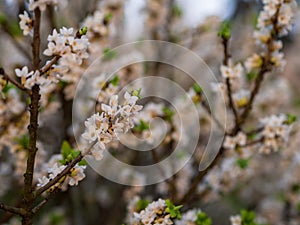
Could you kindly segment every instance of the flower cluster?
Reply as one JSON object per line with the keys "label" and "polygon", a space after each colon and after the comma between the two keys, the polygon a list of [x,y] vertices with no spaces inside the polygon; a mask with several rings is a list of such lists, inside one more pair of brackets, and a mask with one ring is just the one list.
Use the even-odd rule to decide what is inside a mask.
{"label": "flower cluster", "polygon": [[74,33],[73,27],[68,29],[64,27],[59,30],[59,32],[58,33],[56,29],[54,29],[52,35],[49,35],[47,40],[49,41],[48,46],[48,48],[44,51],[44,55],[49,56],[58,56],[62,57],[63,60],[67,62],[73,62],[78,64],[82,64],[83,59],[84,59],[88,58],[87,47],[88,49],[89,42],[85,35],[78,34]]}
{"label": "flower cluster", "polygon": [[174,224],[174,220],[181,217],[179,210],[182,206],[175,206],[168,200],[158,199],[158,200],[146,205],[147,206],[138,213],[137,212],[133,212],[131,220],[130,225],[152,225],[150,224],[157,225],[155,224],[169,225]]}
{"label": "flower cluster", "polygon": [[[86,167],[87,166],[81,166],[77,164],[74,168],[72,168],[70,172],[67,176],[62,178],[58,183],[51,187],[50,192],[55,188],[58,188],[66,191],[67,185],[73,186],[78,185],[79,181],[83,180],[85,177],[84,171]],[[41,187],[44,186],[50,181],[63,171],[66,167],[66,165],[62,165],[58,163],[55,163],[52,167],[48,168],[47,173],[48,171],[48,176],[44,176],[40,178],[38,178],[38,182],[37,187]]]}
{"label": "flower cluster", "polygon": [[103,11],[97,11],[92,15],[88,16],[83,23],[88,29],[89,30],[88,37],[91,38],[99,36],[101,37],[108,36],[109,34],[109,24],[112,14],[110,13],[106,13]]}
{"label": "flower cluster", "polygon": [[22,31],[23,31],[23,35],[25,35],[25,36],[29,34],[30,34],[30,33],[33,28],[33,20],[31,19],[26,11],[24,11],[24,14],[20,14],[19,16],[20,20],[19,25]]}
{"label": "flower cluster", "polygon": [[231,216],[230,219],[231,225],[242,225],[242,219],[240,215],[235,215],[237,216]]}
{"label": "flower cluster", "polygon": [[42,11],[44,11],[46,9],[47,5],[59,5],[63,6],[66,5],[66,0],[40,0],[36,1],[34,0],[30,0],[29,3],[29,10],[32,11],[36,9],[37,8],[38,8]]}
{"label": "flower cluster", "polygon": [[42,86],[47,86],[47,85],[52,82],[48,80],[45,76],[41,76],[39,71],[38,70],[29,72],[27,65],[20,70],[21,69],[15,69],[16,76],[21,78],[21,84],[26,88],[30,90],[35,84]]}
{"label": "flower cluster", "polygon": [[[282,69],[286,63],[284,59],[284,54],[280,51],[282,48],[282,42],[276,39],[277,36],[283,36],[288,34],[291,29],[293,20],[297,6],[296,1],[292,0],[291,1],[275,0],[264,0],[264,10],[260,14],[258,18],[257,29],[254,33],[254,36],[258,44],[269,51],[270,56],[266,59],[277,68]],[[266,55],[261,55],[255,54],[246,60],[245,65],[248,71],[250,71],[261,66]]]}
{"label": "flower cluster", "polygon": [[82,136],[87,142],[91,143],[96,142],[95,147],[91,150],[91,154],[99,161],[102,157],[102,153],[105,148],[105,145],[109,143],[114,139],[118,139],[118,134],[125,133],[134,126],[133,121],[133,117],[142,109],[142,105],[136,105],[138,98],[137,96],[129,94],[127,91],[124,95],[125,100],[123,104],[119,105],[117,95],[113,95],[109,101],[109,105],[103,104],[101,106],[102,111],[101,114],[97,113],[93,115],[85,121],[85,125],[86,129]]}
{"label": "flower cluster", "polygon": [[227,149],[234,149],[239,146],[244,146],[246,143],[247,138],[245,134],[243,132],[239,132],[236,136],[232,137],[231,136],[227,136],[226,135],[225,140],[223,144],[223,147]]}
{"label": "flower cluster", "polygon": [[212,220],[208,217],[206,213],[203,212],[199,209],[192,209],[182,214],[182,218],[180,220],[176,220],[175,223],[175,225],[196,225],[201,224],[210,225],[212,224]]}
{"label": "flower cluster", "polygon": [[269,117],[266,117],[260,120],[260,121],[264,128],[263,129],[262,134],[263,140],[263,144],[260,149],[260,152],[266,153],[270,153],[271,151],[272,150],[277,151],[279,147],[283,143],[287,143],[289,135],[291,129],[291,125],[292,121],[289,121],[288,117],[283,114],[279,114],[281,115],[273,115]]}

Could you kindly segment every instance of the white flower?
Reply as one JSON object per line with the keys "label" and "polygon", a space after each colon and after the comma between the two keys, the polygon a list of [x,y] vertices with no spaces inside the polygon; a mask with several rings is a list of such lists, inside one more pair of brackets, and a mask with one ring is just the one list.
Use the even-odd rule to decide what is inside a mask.
{"label": "white flower", "polygon": [[20,20],[19,25],[22,31],[23,31],[23,35],[28,35],[31,31],[33,27],[33,20],[31,19],[26,11],[24,11],[24,14],[20,14],[19,16]]}
{"label": "white flower", "polygon": [[239,62],[237,65],[233,66],[228,66],[222,65],[221,67],[221,71],[223,78],[236,79],[237,79],[241,77],[243,73],[243,68],[241,64]]}
{"label": "white flower", "polygon": [[242,146],[246,144],[247,137],[246,136],[243,132],[239,132],[235,137],[227,136],[225,138],[223,145],[224,148],[229,149],[235,149],[237,145],[240,146]]}
{"label": "white flower", "polygon": [[89,32],[86,34],[90,37],[88,38],[93,38],[93,37],[98,35],[102,37],[104,37],[108,35],[109,33],[109,27],[103,23],[105,19],[105,15],[104,12],[98,11],[96,11],[92,16],[88,16],[84,22],[84,26],[88,27]]}
{"label": "white flower", "polygon": [[34,72],[33,71],[29,72],[28,71],[28,67],[27,66],[23,67],[20,71],[20,69],[15,69],[16,76],[20,77],[21,79],[21,84],[24,85],[26,81],[26,79],[32,75],[33,75]]}
{"label": "white flower", "polygon": [[284,59],[284,53],[277,51],[275,52],[273,52],[271,56],[271,60],[270,60],[274,66],[280,69],[281,70],[283,69],[286,64],[286,61]]}
{"label": "white flower", "polygon": [[231,225],[242,225],[242,220],[240,215],[235,215],[237,216],[232,216],[230,217]]}
{"label": "white flower", "polygon": [[36,9],[37,7],[42,11],[44,11],[46,9],[47,5],[59,5],[63,7],[66,5],[66,1],[64,0],[39,0],[37,1],[33,0],[29,0],[29,10],[32,11]]}
{"label": "white flower", "polygon": [[49,35],[47,39],[49,41],[47,50],[44,50],[43,54],[47,56],[54,56],[52,55],[60,56],[63,58],[66,65],[69,64],[76,63],[80,65],[82,64],[82,60],[88,58],[87,47],[88,49],[89,42],[85,35],[78,37],[74,33],[74,29],[72,28],[66,28],[64,27],[59,30],[59,34],[56,29],[54,29],[52,35]]}
{"label": "white flower", "polygon": [[42,187],[46,185],[50,180],[45,176],[41,177],[43,178],[38,178],[38,182],[37,187]]}
{"label": "white flower", "polygon": [[68,184],[71,186],[78,185],[78,182],[84,179],[85,177],[84,171],[86,167],[85,166],[81,166],[77,165],[75,167],[71,169],[71,172],[69,176],[69,180]]}
{"label": "white flower", "polygon": [[253,70],[253,69],[260,68],[262,66],[263,62],[263,60],[261,56],[255,53],[244,62],[244,66],[245,66],[247,71],[249,72]]}
{"label": "white flower", "polygon": [[58,163],[56,163],[52,166],[54,167],[48,168],[48,173],[50,174],[49,177],[50,179],[54,179],[57,175],[61,173],[66,167],[65,165],[61,165]]}
{"label": "white flower", "polygon": [[91,155],[93,155],[97,160],[102,158],[103,150],[107,147],[105,146],[114,140],[114,139],[118,139],[118,134],[125,133],[134,126],[133,120],[133,116],[143,107],[135,104],[137,100],[131,96],[126,95],[125,98],[127,99],[122,106],[118,104],[118,95],[114,95],[110,98],[109,105],[103,104],[101,106],[102,112],[101,114],[97,113],[93,115],[85,121],[85,125],[86,129],[82,136],[88,143],[92,143],[96,141],[96,145],[91,151]]}
{"label": "white flower", "polygon": [[237,92],[233,94],[233,99],[237,107],[240,108],[244,107],[248,104],[250,96],[250,92],[251,91],[242,89]]}
{"label": "white flower", "polygon": [[270,29],[262,28],[264,29],[256,30],[254,33],[254,37],[257,41],[258,44],[262,43],[263,44],[267,44],[269,41],[271,37],[271,33]]}

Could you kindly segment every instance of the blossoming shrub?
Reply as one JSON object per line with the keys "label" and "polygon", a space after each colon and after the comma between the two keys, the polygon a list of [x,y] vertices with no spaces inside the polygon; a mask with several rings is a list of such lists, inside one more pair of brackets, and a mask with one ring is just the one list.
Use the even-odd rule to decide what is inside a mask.
{"label": "blossoming shrub", "polygon": [[[284,58],[284,42],[282,38],[291,32],[298,4],[293,0],[263,0],[262,9],[258,16],[253,37],[257,47],[255,51],[247,52],[249,56],[238,60],[230,51],[238,47],[232,39],[232,26],[229,22],[215,23],[218,31],[204,41],[210,43],[215,37],[223,50],[216,53],[223,60],[221,64],[216,60],[216,69],[220,75],[218,82],[211,84],[211,89],[222,91],[229,116],[225,127],[210,109],[206,96],[199,84],[186,81],[187,96],[198,110],[200,121],[190,118],[191,123],[200,123],[203,130],[195,153],[180,171],[165,181],[148,187],[143,186],[146,179],[144,174],[127,170],[117,171],[118,175],[133,186],[118,186],[95,176],[94,172],[88,170],[87,160],[88,156],[106,165],[104,154],[108,151],[127,164],[142,165],[155,164],[168,157],[181,139],[189,143],[191,137],[182,133],[179,112],[169,104],[153,98],[143,99],[143,86],[121,91],[122,87],[136,79],[151,74],[158,75],[165,71],[173,73],[159,63],[134,64],[121,69],[109,79],[105,79],[101,71],[96,71],[101,75],[94,78],[91,91],[91,103],[95,103],[95,110],[82,124],[74,124],[72,130],[70,106],[75,97],[76,88],[84,73],[95,60],[103,54],[102,62],[118,62],[117,53],[110,48],[121,38],[125,3],[121,1],[95,1],[92,8],[79,23],[76,28],[64,26],[54,18],[75,2],[51,0],[31,0],[22,2],[22,12],[19,16],[19,28],[25,37],[16,37],[6,16],[1,11],[0,18],[1,29],[11,38],[16,48],[26,59],[26,63],[13,67],[4,65],[0,70],[1,103],[0,108],[0,176],[1,180],[0,193],[1,224],[96,224],[118,224],[137,225],[160,224],[191,225],[209,225],[214,223],[239,225],[286,224],[299,224],[300,195],[299,176],[299,156],[297,140],[291,141],[297,133],[296,116],[281,108],[288,100],[279,95],[288,95],[288,89],[283,80],[268,81],[275,73],[284,73],[287,62]],[[175,29],[181,20],[182,11],[173,1],[145,1],[146,7],[145,35],[153,39],[177,42],[187,34],[191,34],[192,41],[186,46],[197,53],[197,42],[202,32]],[[198,168],[211,127],[212,120],[226,133],[221,149],[211,164],[202,172]],[[127,151],[120,141],[127,132],[143,140],[145,145],[153,145],[160,139],[160,145],[148,152]],[[259,178],[269,165],[281,176],[273,182],[266,181],[258,188],[275,191],[263,195],[251,181]],[[189,155],[184,152],[175,156],[178,164],[186,161]],[[229,213],[221,210],[227,200],[234,203],[237,209],[232,206]],[[182,108],[186,107],[187,98],[181,96],[176,100]],[[84,222],[77,221],[79,211],[84,211]],[[32,43],[32,53],[24,45],[29,38]],[[136,140],[128,138],[127,142],[139,149]],[[220,205],[211,210],[206,206],[219,201]],[[46,25],[50,26],[46,38],[43,32]],[[1,57],[12,58],[12,54],[2,53]],[[162,122],[167,129],[164,137],[161,126]],[[151,123],[159,117],[160,123]],[[277,165],[272,164],[271,160],[276,160]],[[270,83],[264,87],[264,80]],[[82,106],[81,111],[87,110]]]}

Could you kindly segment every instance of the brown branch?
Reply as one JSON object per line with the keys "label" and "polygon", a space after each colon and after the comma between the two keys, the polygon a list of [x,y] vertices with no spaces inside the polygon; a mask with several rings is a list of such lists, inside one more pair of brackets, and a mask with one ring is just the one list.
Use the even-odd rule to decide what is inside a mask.
{"label": "brown branch", "polygon": [[281,5],[281,4],[277,6],[277,9],[275,14],[272,20],[273,28],[272,32],[271,33],[271,37],[267,44],[267,50],[266,55],[263,59],[263,62],[261,68],[257,77],[255,81],[255,84],[250,97],[249,102],[242,113],[240,119],[233,130],[233,133],[237,133],[240,127],[244,124],[250,113],[256,96],[257,96],[266,73],[271,71],[272,67],[272,65],[270,62],[272,51],[272,42],[277,38],[278,34],[277,25],[278,27],[278,16],[280,11]]}
{"label": "brown branch", "polygon": [[74,167],[75,167],[76,164],[82,160],[85,155],[89,153],[92,148],[93,148],[96,143],[96,141],[93,143],[92,143],[90,147],[86,150],[84,154],[80,153],[71,163],[67,165],[65,169],[54,178],[45,185],[39,188],[34,194],[34,199],[35,199],[54,185],[59,182],[59,180],[68,174],[69,174],[70,170]]}
{"label": "brown branch", "polygon": [[19,89],[27,93],[27,94],[31,94],[31,91],[27,89],[21,84],[12,78],[5,72],[3,68],[1,68],[0,71],[0,75],[2,75],[5,80],[11,83],[17,87]]}
{"label": "brown branch", "polygon": [[26,212],[24,209],[10,206],[6,205],[2,203],[0,203],[0,209],[2,209],[4,211],[19,215],[23,216],[24,214],[25,216]]}
{"label": "brown branch", "polygon": [[52,192],[45,197],[39,204],[32,209],[32,213],[35,214],[51,199],[55,196],[55,194],[59,192],[59,188],[57,187],[52,191],[54,192]]}
{"label": "brown branch", "polygon": [[[231,83],[229,78],[226,78],[227,95],[229,102],[229,106],[232,111],[234,115],[235,121],[235,125],[237,128],[238,131],[239,129],[239,116],[236,107],[235,107],[232,95],[232,88]],[[224,54],[223,65],[228,66],[229,62],[229,60],[230,56],[228,47],[229,39],[228,39],[224,37],[223,36],[222,41],[224,49]]]}
{"label": "brown branch", "polygon": [[[33,214],[30,209],[34,203],[33,186],[32,188],[33,179],[34,167],[37,150],[38,150],[36,145],[37,139],[38,119],[39,107],[40,93],[40,89],[39,85],[33,85],[32,92],[30,96],[31,102],[29,106],[30,116],[30,123],[28,127],[29,135],[29,145],[27,162],[26,171],[24,175],[24,200],[23,207],[28,213],[22,217],[22,225],[31,225],[32,223]],[[33,69],[38,71],[40,60],[40,32],[41,12],[38,6],[34,11],[34,30],[32,47],[33,59]]]}
{"label": "brown branch", "polygon": [[199,172],[199,173],[195,179],[193,181],[188,190],[182,198],[176,201],[176,204],[187,204],[192,198],[192,197],[197,191],[198,186],[204,177],[207,175],[211,168],[213,168],[222,158],[224,149],[222,148],[221,148],[218,155],[217,155],[213,161],[206,170]]}
{"label": "brown branch", "polygon": [[52,58],[50,62],[42,67],[40,70],[40,73],[43,74],[50,70],[53,65],[59,60],[60,56],[54,56],[54,58]]}

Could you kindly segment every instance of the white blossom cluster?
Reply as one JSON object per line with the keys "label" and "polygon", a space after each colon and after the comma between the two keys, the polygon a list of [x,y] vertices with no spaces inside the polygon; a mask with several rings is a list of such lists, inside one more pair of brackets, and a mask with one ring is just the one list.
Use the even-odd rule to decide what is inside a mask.
{"label": "white blossom cluster", "polygon": [[82,64],[82,60],[88,58],[87,47],[88,49],[89,42],[86,36],[84,35],[78,35],[75,33],[73,28],[69,28],[62,27],[59,31],[58,33],[56,29],[54,29],[52,35],[49,35],[47,39],[49,41],[48,46],[48,48],[44,51],[44,55],[49,56],[58,56],[62,57],[63,61],[69,62],[73,62],[78,64]]}
{"label": "white blossom cluster", "polygon": [[231,225],[242,225],[242,219],[240,215],[234,215],[236,216],[231,216],[230,219]]}
{"label": "white blossom cluster", "polygon": [[196,225],[197,218],[197,214],[201,212],[201,210],[199,209],[192,209],[182,214],[182,218],[180,220],[176,220],[175,223],[175,225]]}
{"label": "white blossom cluster", "polygon": [[[33,11],[37,8],[38,8],[42,11],[44,11],[46,9],[47,5],[59,5],[64,7],[66,4],[67,3],[66,0],[40,0],[36,1],[32,0],[29,0],[29,8],[28,6],[29,11]],[[28,36],[26,35],[30,34],[33,28],[33,20],[25,10],[23,14],[19,14],[20,21],[19,23],[20,27],[23,32],[23,35]]]}
{"label": "white blossom cluster", "polygon": [[263,139],[263,143],[259,151],[263,153],[269,153],[273,150],[274,151],[278,151],[279,147],[284,143],[287,143],[288,139],[291,129],[292,126],[286,123],[287,121],[287,116],[283,114],[279,114],[281,115],[272,115],[269,117],[262,118],[260,121],[264,128],[263,127],[262,135]]}
{"label": "white blossom cluster", "polygon": [[109,22],[107,18],[108,13],[107,15],[104,11],[97,11],[92,15],[88,16],[83,23],[83,25],[87,27],[89,31],[88,36],[89,38],[98,37],[96,36],[104,37],[109,35]]}
{"label": "white blossom cluster", "polygon": [[134,126],[133,118],[142,108],[142,106],[136,104],[138,97],[125,92],[124,96],[125,100],[123,104],[119,105],[118,99],[118,95],[113,95],[110,100],[108,105],[104,104],[101,104],[101,108],[102,110],[101,114],[97,113],[93,115],[85,121],[85,125],[86,129],[82,135],[83,139],[90,143],[96,142],[95,147],[91,150],[91,154],[98,160],[102,159],[102,155],[106,145],[115,139],[118,139],[118,134],[125,133]]}
{"label": "white blossom cluster", "polygon": [[[60,163],[61,158],[62,160],[62,156],[61,154],[57,154],[52,156],[48,163],[44,166],[44,170],[47,171],[47,175],[41,176],[38,180],[37,187],[42,187],[46,185],[47,183],[53,179],[64,170],[67,166]],[[86,166],[82,166],[77,163],[74,168],[71,169],[69,174],[61,179],[58,183],[51,187],[50,192],[55,188],[60,188],[58,189],[66,190],[68,185],[73,186],[78,185],[79,181],[83,180],[85,177],[84,171],[86,168]]]}
{"label": "white blossom cluster", "polygon": [[163,225],[167,225],[174,224],[170,217],[170,214],[165,212],[166,208],[166,204],[164,199],[159,199],[158,200],[151,203],[143,210],[142,210],[138,213],[134,212],[131,225],[152,225],[150,224],[156,225],[160,224]]}
{"label": "white blossom cluster", "polygon": [[67,2],[66,0],[36,0],[38,1],[33,0],[29,0],[29,9],[30,11],[34,11],[37,7],[38,8],[42,11],[46,10],[47,5],[55,5],[64,6],[68,3]]}
{"label": "white blossom cluster", "polygon": [[21,78],[21,84],[26,88],[30,90],[35,84],[40,85],[41,87],[49,85],[51,82],[50,80],[46,79],[46,76],[41,76],[40,72],[38,70],[34,71],[29,71],[27,66],[25,66],[21,69],[15,69],[16,76]]}
{"label": "white blossom cluster", "polygon": [[26,36],[30,33],[33,28],[33,21],[29,16],[29,15],[25,10],[24,13],[19,15],[20,20],[19,25],[22,31],[23,31],[23,35]]}
{"label": "white blossom cluster", "polygon": [[243,180],[247,180],[252,174],[252,169],[250,165],[245,168],[241,168],[237,163],[239,159],[243,159],[247,160],[250,156],[246,153],[242,153],[242,155],[230,152],[231,153],[227,152],[226,158],[222,162],[221,164],[215,167],[211,170],[209,172],[205,177],[203,182],[198,187],[198,192],[203,193],[209,187],[211,191],[207,196],[203,199],[210,200],[218,198],[220,193],[227,193],[234,188],[237,184]]}
{"label": "white blossom cluster", "polygon": [[227,149],[234,149],[239,146],[240,147],[245,145],[246,143],[247,138],[245,134],[243,132],[239,132],[236,136],[232,137],[230,136],[226,136],[223,144],[223,147]]}
{"label": "white blossom cluster", "polygon": [[[235,64],[230,60],[229,61],[228,65],[221,65],[220,70],[221,70],[221,74],[224,80],[223,82],[226,83],[228,78],[228,80],[231,86],[232,98],[237,109],[240,109],[246,106],[249,100],[250,96],[250,91],[243,88],[242,88],[245,83],[245,70],[241,63]],[[227,91],[225,85],[221,83],[217,84],[213,84],[215,89],[217,88],[220,89],[221,87],[221,91],[227,96]]]}
{"label": "white blossom cluster", "polygon": [[[295,0],[290,0],[286,1],[282,0],[264,0],[264,10],[260,14],[258,18],[257,29],[254,33],[254,37],[259,45],[271,52],[270,59],[268,59],[274,66],[280,69],[284,67],[286,63],[284,59],[284,54],[280,51],[282,48],[282,43],[280,40],[276,40],[276,36],[284,36],[288,34],[292,27],[293,22],[297,7],[297,4]],[[261,66],[263,62],[263,58],[265,55],[254,54],[246,60],[245,65],[248,71],[250,71]]]}

